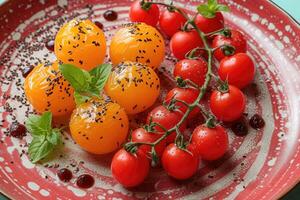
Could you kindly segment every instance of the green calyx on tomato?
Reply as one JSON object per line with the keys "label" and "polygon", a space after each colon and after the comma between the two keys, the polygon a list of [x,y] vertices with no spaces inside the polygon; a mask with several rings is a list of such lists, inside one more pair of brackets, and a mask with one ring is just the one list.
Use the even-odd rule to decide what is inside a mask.
{"label": "green calyx on tomato", "polygon": [[167,7],[167,10],[170,12],[176,12],[175,6],[174,8],[173,5],[173,1],[171,1],[170,4],[171,5]]}
{"label": "green calyx on tomato", "polygon": [[218,81],[218,85],[219,84],[217,88],[219,92],[220,91],[222,93],[227,93],[229,90],[229,86],[227,81],[222,81],[222,80],[218,78],[217,83]]}
{"label": "green calyx on tomato", "polygon": [[216,0],[207,0],[209,1],[205,4],[202,4],[197,7],[198,13],[207,18],[213,18],[215,17],[217,12],[228,12],[230,11],[229,7],[223,4],[218,4],[218,1]]}
{"label": "green calyx on tomato", "polygon": [[176,146],[181,149],[184,150],[186,150],[186,148],[188,144],[184,139],[183,135],[181,134],[177,134],[175,141]]}
{"label": "green calyx on tomato", "polygon": [[174,94],[168,103],[164,102],[164,106],[170,111],[174,111],[179,110],[179,108],[176,104],[178,100],[177,101]]}
{"label": "green calyx on tomato", "polygon": [[[150,117],[150,119],[149,123],[143,126],[142,128],[146,130],[148,132],[152,133],[156,133],[155,127],[157,126],[164,130],[165,132],[166,130],[163,126],[158,123],[152,121],[152,117]],[[168,109],[167,106],[166,108]]]}
{"label": "green calyx on tomato", "polygon": [[230,29],[226,28],[224,28],[224,30],[220,33],[222,34],[226,37],[228,38],[232,38],[231,37],[232,34]]}
{"label": "green calyx on tomato", "polygon": [[156,151],[154,146],[152,146],[151,149],[151,166],[153,167],[157,166],[159,162],[159,158]]}
{"label": "green calyx on tomato", "polygon": [[132,154],[136,154],[136,153],[138,149],[138,145],[132,142],[127,142],[129,143],[124,144],[124,146],[123,146],[126,151]]}
{"label": "green calyx on tomato", "polygon": [[235,54],[235,47],[231,45],[223,45],[225,46],[220,47],[225,56],[230,56]]}
{"label": "green calyx on tomato", "polygon": [[216,121],[215,117],[211,115],[212,116],[208,116],[210,117],[206,120],[205,125],[205,126],[209,128],[213,128],[216,127]]}
{"label": "green calyx on tomato", "polygon": [[151,7],[151,3],[149,2],[147,2],[143,0],[139,3],[141,4],[141,8],[145,10],[146,11],[148,11]]}
{"label": "green calyx on tomato", "polygon": [[178,87],[183,88],[185,88],[187,85],[186,81],[180,77],[178,76],[174,79],[176,79],[176,83]]}

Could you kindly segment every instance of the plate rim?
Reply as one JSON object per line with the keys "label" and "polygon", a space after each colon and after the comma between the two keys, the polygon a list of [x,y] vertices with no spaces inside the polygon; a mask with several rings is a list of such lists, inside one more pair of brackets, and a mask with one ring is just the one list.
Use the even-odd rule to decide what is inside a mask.
{"label": "plate rim", "polygon": [[[288,18],[288,20],[292,23],[299,29],[300,29],[300,21],[299,21],[294,17],[286,10],[280,6],[272,0],[267,1],[271,6],[273,6],[284,15]],[[284,188],[286,189],[284,189],[276,195],[272,197],[275,197],[275,199],[279,199],[281,198],[293,189],[296,185],[300,183],[300,174],[295,181],[289,185]],[[0,190],[0,197],[5,197],[9,199],[13,199],[11,196],[4,192],[4,191],[1,187]],[[0,7],[3,7],[7,5],[14,0],[4,0],[1,4],[0,2]]]}

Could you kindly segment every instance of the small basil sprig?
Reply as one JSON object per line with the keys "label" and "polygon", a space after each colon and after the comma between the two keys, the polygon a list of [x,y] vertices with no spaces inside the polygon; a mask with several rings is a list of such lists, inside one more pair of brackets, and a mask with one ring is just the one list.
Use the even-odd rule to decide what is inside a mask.
{"label": "small basil sprig", "polygon": [[35,163],[46,157],[60,144],[61,144],[61,136],[60,129],[55,128],[54,130],[52,127],[52,113],[50,112],[46,112],[41,115],[42,116],[37,115],[33,115],[28,118],[25,123],[26,123],[26,127],[28,131],[29,131],[33,138],[31,142],[28,150],[29,154],[29,156],[32,162]]}
{"label": "small basil sprig", "polygon": [[100,93],[103,89],[108,78],[111,72],[112,66],[109,64],[103,64],[98,66],[89,72],[85,70],[79,68],[73,65],[69,64],[63,64],[59,66],[59,68],[65,79],[71,84],[75,91],[74,93],[74,97],[77,105],[87,101],[88,100],[92,97],[95,96],[95,97],[99,97]]}
{"label": "small basil sprig", "polygon": [[207,18],[213,18],[215,17],[217,12],[228,12],[230,11],[229,7],[223,4],[218,4],[218,1],[216,0],[208,0],[207,4],[202,4],[197,7],[198,13]]}

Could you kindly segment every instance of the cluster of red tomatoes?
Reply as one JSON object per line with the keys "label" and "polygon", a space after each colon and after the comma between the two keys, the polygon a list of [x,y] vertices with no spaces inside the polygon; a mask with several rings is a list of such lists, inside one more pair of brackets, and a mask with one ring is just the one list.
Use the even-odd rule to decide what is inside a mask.
{"label": "cluster of red tomatoes", "polygon": [[[177,87],[168,92],[165,98],[165,104],[154,108],[148,115],[147,120],[148,126],[153,123],[156,124],[151,130],[142,128],[134,130],[131,134],[131,142],[145,143],[136,147],[133,153],[122,149],[117,152],[112,161],[111,167],[113,176],[125,187],[132,187],[142,183],[149,173],[151,159],[149,155],[153,154],[153,149],[150,144],[154,143],[165,134],[165,132],[180,123],[179,131],[182,133],[186,130],[186,122],[181,123],[181,120],[189,105],[196,101],[207,76],[208,66],[207,61],[203,58],[198,57],[194,58],[186,58],[186,54],[195,48],[203,47],[203,42],[199,35],[195,29],[191,29],[181,30],[188,20],[178,10],[166,9],[161,15],[157,4],[152,4],[144,5],[139,0],[132,4],[130,11],[130,19],[134,22],[143,22],[154,27],[159,23],[160,30],[166,35],[170,37],[170,48],[174,56],[180,60],[175,66],[173,73],[175,78],[179,78],[184,81],[191,81],[197,87]],[[210,111],[219,121],[232,122],[240,118],[245,110],[246,98],[241,90],[245,87],[254,79],[255,71],[255,67],[253,61],[246,53],[247,47],[247,43],[242,33],[237,30],[232,30],[224,29],[224,18],[221,12],[216,12],[213,17],[207,18],[198,13],[193,19],[198,29],[204,33],[212,51],[216,62],[220,61],[217,68],[218,76],[213,76],[217,81],[217,85],[210,94],[209,105]],[[175,130],[157,144],[154,149],[161,162],[162,166],[169,176],[180,180],[189,178],[196,173],[201,159],[211,161],[221,158],[226,152],[228,148],[228,134],[224,127],[218,124],[209,125],[205,124],[195,128],[190,138],[190,142],[179,145],[175,142],[176,134]],[[195,107],[189,115],[188,121],[198,116],[201,111],[199,107]],[[235,51],[227,55],[226,48],[221,48],[227,45],[233,47]],[[173,99],[177,100],[175,104],[175,109],[170,109],[168,106]]]}

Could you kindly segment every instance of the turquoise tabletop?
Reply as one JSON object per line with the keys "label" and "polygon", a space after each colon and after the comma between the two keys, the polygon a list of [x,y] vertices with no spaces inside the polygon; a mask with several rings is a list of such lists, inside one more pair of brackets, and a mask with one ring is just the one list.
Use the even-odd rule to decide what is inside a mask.
{"label": "turquoise tabletop", "polygon": [[[286,11],[293,17],[298,21],[300,22],[300,13],[299,4],[299,0],[273,0],[275,3]],[[300,185],[297,186],[282,199],[284,200],[294,200],[299,199],[300,195]],[[0,200],[7,200],[5,197],[0,194]],[[4,2],[4,0],[0,0],[0,4]]]}

